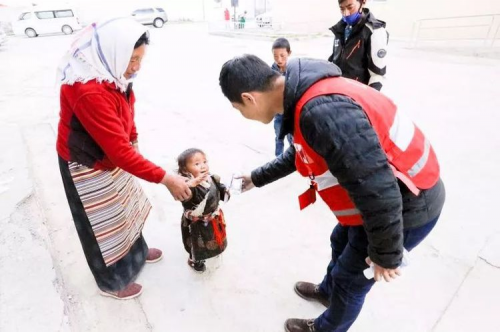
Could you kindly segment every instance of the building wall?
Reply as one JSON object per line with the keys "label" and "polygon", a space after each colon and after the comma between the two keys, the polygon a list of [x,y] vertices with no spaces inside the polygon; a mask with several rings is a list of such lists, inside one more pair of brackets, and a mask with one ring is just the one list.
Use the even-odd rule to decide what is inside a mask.
{"label": "building wall", "polygon": [[298,0],[294,1],[286,0],[272,0],[273,14],[273,22],[278,27],[288,31],[309,32],[326,32],[329,27],[336,21],[340,20],[340,15],[338,9],[338,3],[334,0]]}

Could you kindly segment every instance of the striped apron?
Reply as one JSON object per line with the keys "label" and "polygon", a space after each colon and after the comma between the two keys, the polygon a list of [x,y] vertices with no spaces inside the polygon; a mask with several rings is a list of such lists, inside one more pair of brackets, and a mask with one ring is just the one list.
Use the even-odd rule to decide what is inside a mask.
{"label": "striped apron", "polygon": [[118,261],[128,253],[131,247],[140,236],[146,219],[151,209],[151,204],[136,179],[130,174],[119,168],[111,170],[98,170],[70,161],[68,165],[74,184],[82,202],[106,266],[110,266]]}

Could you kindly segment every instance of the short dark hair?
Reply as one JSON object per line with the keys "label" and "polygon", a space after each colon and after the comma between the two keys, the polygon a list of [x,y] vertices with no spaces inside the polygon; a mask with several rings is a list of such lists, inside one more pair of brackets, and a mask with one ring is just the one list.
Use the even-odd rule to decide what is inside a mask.
{"label": "short dark hair", "polygon": [[[341,4],[346,1],[348,0],[338,0],[338,3]],[[356,0],[362,4],[364,4],[365,1],[363,0]]]}
{"label": "short dark hair", "polygon": [[178,173],[181,175],[185,176],[189,176],[189,172],[187,170],[187,164],[190,159],[197,153],[200,153],[205,156],[207,155],[200,149],[196,148],[191,148],[184,151],[179,155],[177,159],[178,165]]}
{"label": "short dark hair", "polygon": [[136,49],[140,47],[145,44],[145,45],[149,45],[150,41],[150,36],[148,31],[145,32],[145,33],[141,35],[141,36],[137,41],[134,46],[134,49]]}
{"label": "short dark hair", "polygon": [[285,38],[279,38],[275,40],[272,46],[272,50],[279,49],[286,49],[288,53],[290,53],[291,49],[289,41]]}
{"label": "short dark hair", "polygon": [[219,81],[223,94],[232,102],[243,103],[241,93],[256,91],[262,92],[269,91],[276,79],[280,77],[280,74],[270,68],[271,67],[258,57],[254,55],[245,54],[234,58],[226,62],[222,67],[220,74]]}

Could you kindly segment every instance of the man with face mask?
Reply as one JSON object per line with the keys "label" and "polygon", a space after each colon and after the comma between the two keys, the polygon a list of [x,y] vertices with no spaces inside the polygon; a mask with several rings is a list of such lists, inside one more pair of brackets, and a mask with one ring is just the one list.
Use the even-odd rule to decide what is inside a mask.
{"label": "man with face mask", "polygon": [[388,34],[385,29],[386,23],[376,19],[368,8],[364,8],[367,0],[339,0],[339,4],[342,18],[337,24],[330,28],[335,36],[332,55],[327,60],[339,66],[344,77],[356,80],[380,91],[386,70],[386,58],[387,52]]}

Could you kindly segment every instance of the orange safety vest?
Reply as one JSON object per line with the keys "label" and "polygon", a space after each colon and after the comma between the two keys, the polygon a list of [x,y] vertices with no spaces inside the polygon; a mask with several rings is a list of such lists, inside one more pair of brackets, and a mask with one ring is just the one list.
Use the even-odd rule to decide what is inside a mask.
{"label": "orange safety vest", "polygon": [[294,145],[296,150],[295,164],[298,171],[302,176],[311,178],[311,188],[298,198],[301,210],[315,202],[315,192],[318,192],[320,196],[334,213],[340,223],[345,226],[361,225],[363,221],[360,212],[350,198],[347,192],[329,170],[325,160],[309,147],[302,135],[299,122],[302,109],[307,102],[318,96],[335,94],[344,95],[351,98],[362,107],[377,135],[395,176],[399,179],[417,196],[421,190],[428,189],[435,185],[439,179],[439,165],[434,151],[430,143],[416,125],[402,113],[398,111],[396,106],[389,98],[372,88],[352,80],[340,77],[323,79],[310,87],[297,103],[295,113]]}

